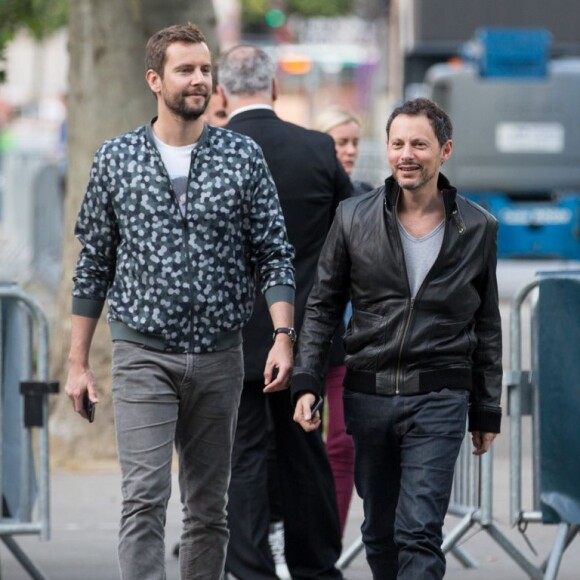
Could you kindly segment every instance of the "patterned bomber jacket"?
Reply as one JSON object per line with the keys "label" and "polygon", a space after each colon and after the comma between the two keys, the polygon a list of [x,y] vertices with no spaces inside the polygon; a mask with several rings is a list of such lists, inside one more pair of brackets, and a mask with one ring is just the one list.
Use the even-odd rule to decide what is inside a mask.
{"label": "patterned bomber jacket", "polygon": [[227,130],[207,126],[193,151],[188,180],[186,217],[182,216],[168,173],[153,140],[151,123],[104,143],[95,155],[87,189],[76,223],[75,234],[82,245],[73,280],[73,314],[98,318],[106,299],[108,303],[108,316],[113,340],[127,340],[162,350],[199,353],[221,350],[241,343],[241,329],[251,315],[257,278],[269,304],[281,300],[294,302],[294,248],[288,243],[278,195],[260,148],[249,138]]}

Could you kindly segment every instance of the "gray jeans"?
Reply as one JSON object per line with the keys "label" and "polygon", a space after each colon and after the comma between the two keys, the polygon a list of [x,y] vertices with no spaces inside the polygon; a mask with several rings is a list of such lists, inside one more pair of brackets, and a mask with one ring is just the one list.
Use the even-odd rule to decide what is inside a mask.
{"label": "gray jeans", "polygon": [[119,562],[122,580],[165,580],[165,555],[164,532],[167,505],[171,491],[171,466],[174,441],[179,461],[179,480],[183,510],[183,528],[180,551],[181,580],[217,580],[222,577],[228,536],[226,521],[227,490],[229,485],[231,454],[243,377],[242,345],[220,352],[204,354],[178,354],[153,351],[128,342],[118,341],[113,344],[113,398],[118,452],[121,470],[123,503],[119,539]]}

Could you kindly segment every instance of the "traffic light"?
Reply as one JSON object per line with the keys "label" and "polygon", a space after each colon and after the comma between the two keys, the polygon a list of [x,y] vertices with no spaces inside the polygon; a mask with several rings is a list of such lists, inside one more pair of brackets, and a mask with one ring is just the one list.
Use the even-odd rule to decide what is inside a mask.
{"label": "traffic light", "polygon": [[281,9],[274,8],[267,11],[265,15],[265,19],[266,23],[269,27],[277,29],[285,25],[286,21],[286,15]]}

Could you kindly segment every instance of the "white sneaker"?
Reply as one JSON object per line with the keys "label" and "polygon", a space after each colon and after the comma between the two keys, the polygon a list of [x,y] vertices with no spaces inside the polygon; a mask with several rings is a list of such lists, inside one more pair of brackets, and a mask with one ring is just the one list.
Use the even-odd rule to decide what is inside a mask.
{"label": "white sneaker", "polygon": [[268,540],[276,569],[276,574],[280,580],[291,580],[291,576],[285,560],[285,549],[284,526],[282,521],[270,523]]}

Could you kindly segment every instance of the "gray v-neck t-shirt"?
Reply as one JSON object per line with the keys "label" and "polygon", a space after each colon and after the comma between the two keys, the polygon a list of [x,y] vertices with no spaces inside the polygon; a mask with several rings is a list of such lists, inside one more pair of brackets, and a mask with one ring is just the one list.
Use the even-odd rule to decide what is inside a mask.
{"label": "gray v-neck t-shirt", "polygon": [[401,224],[398,224],[402,242],[411,294],[414,298],[437,257],[442,245],[444,230],[444,219],[434,230],[422,237],[417,238],[409,234]]}

